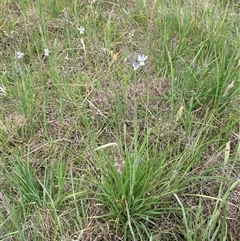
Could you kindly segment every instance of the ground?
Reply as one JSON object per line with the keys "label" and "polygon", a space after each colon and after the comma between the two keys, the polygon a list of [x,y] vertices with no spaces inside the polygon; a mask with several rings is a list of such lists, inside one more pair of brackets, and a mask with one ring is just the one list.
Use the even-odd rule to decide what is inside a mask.
{"label": "ground", "polygon": [[53,1],[13,0],[2,0],[0,4],[0,199],[0,240],[59,240],[63,241],[82,240],[187,240],[191,241],[226,240],[239,241],[240,211],[240,121],[240,32],[239,2],[230,0],[174,1],[166,2],[158,0],[117,1],[91,0],[76,1],[66,0]]}

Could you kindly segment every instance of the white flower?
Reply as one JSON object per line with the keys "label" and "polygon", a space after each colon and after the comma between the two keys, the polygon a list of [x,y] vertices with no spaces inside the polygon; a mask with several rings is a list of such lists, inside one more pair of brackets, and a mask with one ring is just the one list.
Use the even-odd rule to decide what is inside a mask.
{"label": "white flower", "polygon": [[20,59],[24,57],[24,53],[20,51],[17,51],[16,54],[18,59]]}
{"label": "white flower", "polygon": [[148,57],[143,54],[142,55],[138,55],[138,58],[137,59],[139,63],[139,66],[144,66],[145,64],[145,62]]}
{"label": "white flower", "polygon": [[45,56],[49,56],[49,55],[51,51],[47,48],[45,49],[44,50],[44,54]]}
{"label": "white flower", "polygon": [[81,35],[82,34],[85,32],[85,28],[83,26],[79,26],[81,27],[77,28]]}
{"label": "white flower", "polygon": [[139,69],[140,66],[138,62],[137,64],[137,61],[134,61],[132,67],[133,65],[133,68],[135,71]]}

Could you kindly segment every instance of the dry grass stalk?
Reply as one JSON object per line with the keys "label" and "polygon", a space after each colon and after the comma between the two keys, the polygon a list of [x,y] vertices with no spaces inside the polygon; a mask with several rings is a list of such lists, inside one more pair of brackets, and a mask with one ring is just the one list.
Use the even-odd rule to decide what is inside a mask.
{"label": "dry grass stalk", "polygon": [[95,149],[96,150],[98,150],[106,148],[112,146],[114,151],[114,165],[117,170],[119,174],[121,174],[124,167],[124,162],[121,156],[117,143],[110,143],[103,145]]}

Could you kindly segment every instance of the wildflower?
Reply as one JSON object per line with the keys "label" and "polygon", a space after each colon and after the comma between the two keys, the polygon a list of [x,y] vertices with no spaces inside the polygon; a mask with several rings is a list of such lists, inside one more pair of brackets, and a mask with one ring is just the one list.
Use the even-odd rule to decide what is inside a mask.
{"label": "wildflower", "polygon": [[81,35],[82,34],[85,32],[85,28],[83,26],[79,26],[81,27],[77,28]]}
{"label": "wildflower", "polygon": [[49,55],[51,51],[47,48],[45,49],[44,50],[44,54],[46,57],[49,56]]}
{"label": "wildflower", "polygon": [[135,71],[139,69],[140,66],[138,62],[136,61],[134,61],[132,65],[134,70],[135,70]]}
{"label": "wildflower", "polygon": [[139,66],[144,66],[145,64],[145,62],[148,57],[143,54],[142,55],[138,55],[137,59],[139,63]]}
{"label": "wildflower", "polygon": [[18,59],[20,59],[24,57],[24,53],[20,51],[17,51],[16,54]]}

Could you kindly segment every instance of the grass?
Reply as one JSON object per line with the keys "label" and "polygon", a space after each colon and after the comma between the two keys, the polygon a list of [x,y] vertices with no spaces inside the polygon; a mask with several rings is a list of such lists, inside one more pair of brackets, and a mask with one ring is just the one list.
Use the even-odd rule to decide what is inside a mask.
{"label": "grass", "polygon": [[[187,240],[191,241],[214,240],[239,240],[240,171],[239,116],[240,103],[239,4],[231,0],[175,1],[168,2],[139,0],[135,1],[60,1],[3,0],[0,4],[0,69],[0,240],[134,240]],[[141,66],[137,59],[140,54],[148,57]],[[79,32],[80,26],[84,27],[84,33]],[[46,49],[50,50],[49,56],[44,54]]]}

